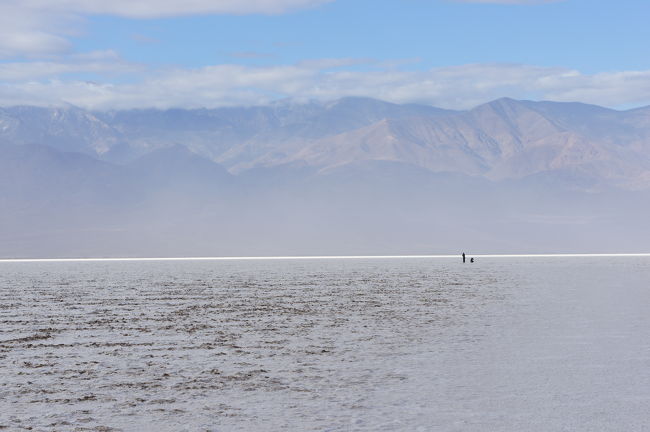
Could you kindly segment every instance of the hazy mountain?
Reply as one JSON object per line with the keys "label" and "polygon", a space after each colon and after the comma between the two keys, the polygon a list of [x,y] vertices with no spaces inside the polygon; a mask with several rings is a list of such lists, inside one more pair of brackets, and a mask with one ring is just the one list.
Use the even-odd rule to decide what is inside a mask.
{"label": "hazy mountain", "polygon": [[83,153],[99,158],[121,143],[120,134],[113,128],[99,119],[92,113],[72,106],[61,108],[47,108],[23,106],[4,108],[0,107],[0,142],[19,144],[34,144],[47,145],[62,151]]}
{"label": "hazy mountain", "polygon": [[111,162],[128,163],[152,151],[180,144],[196,154],[219,163],[235,174],[258,167],[291,164],[308,165],[321,170],[363,160],[384,160],[411,164],[437,172],[455,172],[495,179],[518,178],[552,172],[574,173],[577,181],[592,178],[592,187],[609,185],[630,189],[644,189],[650,186],[650,108],[618,111],[586,104],[520,101],[500,99],[463,112],[448,111],[420,105],[398,105],[365,98],[345,98],[329,103],[299,103],[284,101],[270,106],[188,110],[134,110],[103,113],[90,113],[73,107],[52,109],[28,107],[4,108],[0,110],[0,141],[7,143],[48,145],[59,150],[79,152]]}
{"label": "hazy mountain", "polygon": [[368,125],[385,118],[401,118],[417,115],[443,115],[452,111],[419,105],[398,105],[366,98],[346,98],[330,103],[296,103],[289,101],[280,101],[270,106],[256,107],[232,107],[213,109],[181,110],[132,110],[96,114],[123,136],[127,138],[134,155],[140,155],[154,149],[175,144],[183,144],[197,153],[213,159],[236,171],[252,168],[256,159],[270,154],[281,155],[291,151],[294,146],[310,140],[339,133]]}
{"label": "hazy mountain", "polygon": [[463,249],[490,252],[642,251],[649,242],[650,232],[645,226],[650,215],[650,107],[619,111],[584,104],[499,100],[460,113],[416,105],[398,105],[364,98],[348,98],[328,103],[297,103],[286,101],[263,107],[240,107],[205,110],[146,110],[91,113],[74,107],[58,108],[13,107],[0,109],[0,256],[199,255],[363,253],[442,253]]}
{"label": "hazy mountain", "polygon": [[626,188],[646,188],[650,186],[650,160],[649,156],[650,131],[641,112],[621,112],[580,104],[520,102],[508,99],[500,99],[466,112],[434,117],[414,117],[384,120],[362,128],[317,140],[281,162],[304,161],[311,165],[326,168],[361,160],[387,160],[409,163],[437,172],[447,171],[482,176],[491,179],[519,178],[546,172],[574,172],[577,177],[590,176],[596,185],[602,182]]}
{"label": "hazy mountain", "polygon": [[221,189],[229,185],[233,177],[225,168],[210,160],[200,156],[179,144],[155,150],[126,165],[129,169],[151,188],[156,187],[166,187],[198,189],[203,189],[213,191]]}

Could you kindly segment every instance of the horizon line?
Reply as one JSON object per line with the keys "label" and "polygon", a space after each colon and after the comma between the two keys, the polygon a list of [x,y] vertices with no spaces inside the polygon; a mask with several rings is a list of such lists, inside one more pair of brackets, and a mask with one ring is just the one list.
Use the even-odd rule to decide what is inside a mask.
{"label": "horizon line", "polygon": [[[336,256],[332,255],[306,256],[233,256],[211,257],[106,257],[84,258],[0,258],[0,263],[58,262],[116,262],[139,261],[213,261],[278,260],[323,260],[346,259],[445,259],[460,258],[462,254],[444,254],[442,255],[346,255]],[[555,254],[466,254],[467,257],[484,258],[539,258],[606,257],[650,257],[650,253],[559,253]]]}

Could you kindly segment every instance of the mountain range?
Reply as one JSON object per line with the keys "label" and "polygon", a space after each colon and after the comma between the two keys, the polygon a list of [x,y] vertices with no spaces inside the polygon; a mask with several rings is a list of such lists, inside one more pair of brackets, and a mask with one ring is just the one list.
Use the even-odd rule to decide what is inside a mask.
{"label": "mountain range", "polygon": [[401,105],[365,98],[346,98],[330,102],[280,101],[268,106],[208,109],[138,110],[94,112],[71,106],[50,108],[23,106],[0,108],[0,256],[114,256],[396,253],[442,253],[464,249],[487,252],[643,251],[649,237],[645,222],[650,211],[650,107],[621,111],[578,103],[516,101],[505,97],[463,112],[413,104]]}

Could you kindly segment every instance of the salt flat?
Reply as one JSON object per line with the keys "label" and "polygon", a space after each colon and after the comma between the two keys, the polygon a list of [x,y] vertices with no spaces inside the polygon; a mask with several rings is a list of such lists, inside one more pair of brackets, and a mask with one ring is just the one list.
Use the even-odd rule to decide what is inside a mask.
{"label": "salt flat", "polygon": [[271,260],[2,262],[0,271],[0,427],[9,430],[221,430],[225,431],[326,430],[546,431],[553,430],[641,431],[650,429],[650,289],[650,259],[646,257],[480,257],[475,264],[462,264],[459,259],[412,258]]}

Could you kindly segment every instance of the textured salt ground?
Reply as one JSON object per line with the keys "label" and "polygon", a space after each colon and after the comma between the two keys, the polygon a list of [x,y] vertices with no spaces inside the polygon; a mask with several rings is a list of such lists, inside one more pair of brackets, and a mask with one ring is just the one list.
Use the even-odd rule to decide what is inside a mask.
{"label": "textured salt ground", "polygon": [[650,261],[646,258],[482,261],[472,265],[432,260],[176,263],[4,263],[0,269],[0,430],[225,430],[369,430],[646,430],[650,429],[650,341],[649,296]]}

